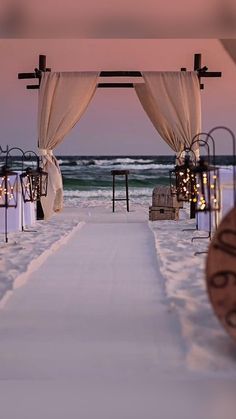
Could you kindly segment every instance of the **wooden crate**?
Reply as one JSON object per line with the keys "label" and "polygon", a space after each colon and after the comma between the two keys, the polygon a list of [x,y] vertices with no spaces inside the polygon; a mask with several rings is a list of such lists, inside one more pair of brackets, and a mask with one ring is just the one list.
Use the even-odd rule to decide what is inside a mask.
{"label": "wooden crate", "polygon": [[163,220],[178,220],[179,218],[179,209],[177,208],[160,207],[154,206],[150,206],[149,209],[149,219],[150,221]]}
{"label": "wooden crate", "polygon": [[169,208],[180,208],[184,207],[182,202],[178,202],[177,199],[176,195],[171,195],[170,187],[166,186],[158,186],[154,188],[152,195],[152,206],[154,207]]}

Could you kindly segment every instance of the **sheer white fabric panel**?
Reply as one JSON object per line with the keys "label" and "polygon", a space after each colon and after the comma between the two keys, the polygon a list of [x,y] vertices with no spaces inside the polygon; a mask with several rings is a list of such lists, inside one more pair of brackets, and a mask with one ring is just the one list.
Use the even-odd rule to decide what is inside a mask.
{"label": "sheer white fabric panel", "polygon": [[42,197],[41,202],[43,209],[45,219],[49,219],[53,212],[61,211],[63,204],[63,194],[62,179],[60,169],[56,159],[53,155],[52,150],[62,142],[64,138],[68,133],[80,119],[94,95],[97,85],[98,73],[84,72],[44,72],[42,78],[39,93],[38,118],[38,131],[39,135],[38,142],[40,152],[42,156],[44,169],[49,174],[48,191],[47,197]]}
{"label": "sheer white fabric panel", "polygon": [[185,146],[190,146],[193,137],[201,131],[201,103],[199,81],[196,72],[144,72],[143,76],[145,84],[135,84],[135,90],[144,109],[156,129],[160,135],[173,150],[179,155]]}

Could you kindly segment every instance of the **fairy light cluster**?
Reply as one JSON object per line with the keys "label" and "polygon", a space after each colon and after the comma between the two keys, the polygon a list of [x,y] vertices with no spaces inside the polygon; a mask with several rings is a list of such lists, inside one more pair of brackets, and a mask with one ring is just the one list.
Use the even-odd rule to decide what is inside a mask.
{"label": "fairy light cluster", "polygon": [[31,170],[26,170],[26,172],[20,175],[22,189],[22,193],[24,202],[33,202],[37,200],[38,198],[38,187],[36,181],[35,182],[36,176],[34,176]]}
{"label": "fairy light cluster", "polygon": [[195,197],[194,201],[196,204],[196,211],[220,211],[220,196],[219,173],[219,169],[214,166],[210,166],[203,158],[200,158],[199,162],[194,171],[196,178],[195,193]]}
{"label": "fairy light cluster", "polygon": [[17,186],[18,176],[16,172],[12,172],[8,169],[6,167],[2,167],[1,170],[0,179],[0,207],[16,207],[17,205]]}
{"label": "fairy light cluster", "polygon": [[190,202],[193,200],[194,194],[195,177],[192,171],[192,163],[188,155],[186,155],[183,164],[175,167],[175,169],[170,172],[171,184],[171,189],[173,194],[176,194],[178,201],[183,201]]}
{"label": "fairy light cluster", "polygon": [[[7,148],[4,152],[0,145],[0,153],[7,153],[4,157],[4,163],[0,168],[0,207],[5,208],[5,242],[8,243],[8,208],[12,207],[16,208],[18,203],[18,197],[22,206],[22,201],[27,202],[33,202],[39,200],[41,196],[47,196],[48,173],[43,171],[40,167],[40,160],[36,153],[29,151],[25,152],[18,147]],[[18,173],[10,170],[14,163],[14,156],[12,156],[12,152],[21,152],[21,173],[18,177]],[[33,160],[35,168],[29,167],[24,170],[24,166],[27,160],[29,165]],[[16,157],[16,162],[15,166],[19,166],[19,158]],[[22,195],[22,199],[19,199],[20,191]],[[22,232],[24,228],[22,220]]]}
{"label": "fairy light cluster", "polygon": [[31,168],[27,168],[25,172],[20,175],[22,189],[22,193],[24,202],[33,202],[39,200],[41,196],[46,196],[47,192],[48,174],[45,172],[40,168],[36,170],[32,170]]}
{"label": "fairy light cluster", "polygon": [[172,194],[175,193],[178,201],[194,202],[196,206],[196,211],[216,211],[220,210],[220,197],[219,174],[219,169],[214,166],[210,166],[206,160],[202,157],[201,157],[196,165],[192,164],[189,156],[185,156],[184,165],[176,166],[174,170],[170,172]]}

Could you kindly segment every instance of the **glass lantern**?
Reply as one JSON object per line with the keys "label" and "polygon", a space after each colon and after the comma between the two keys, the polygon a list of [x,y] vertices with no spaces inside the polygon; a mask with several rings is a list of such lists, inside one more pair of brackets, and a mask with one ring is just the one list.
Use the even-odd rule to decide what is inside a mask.
{"label": "glass lantern", "polygon": [[48,173],[44,171],[43,170],[43,169],[39,167],[38,169],[39,171],[40,176],[39,179],[39,197],[43,197],[47,196],[48,178]]}
{"label": "glass lantern", "polygon": [[199,212],[203,211],[206,212],[220,211],[220,190],[219,173],[219,169],[214,166],[210,166],[208,162],[204,157],[200,157],[199,161],[197,165],[194,169],[194,173],[196,180],[195,188],[196,192],[194,199],[196,206],[196,211]]}
{"label": "glass lantern", "polygon": [[0,170],[0,207],[8,208],[11,207],[15,208],[17,207],[17,203],[18,181],[18,173],[11,170],[6,166],[2,166]]}
{"label": "glass lantern", "polygon": [[191,161],[189,155],[186,155],[184,161],[183,165],[177,165],[174,170],[170,171],[170,176],[171,190],[172,194],[176,194],[178,202],[184,201],[191,202],[195,195],[195,175],[192,170],[194,166]]}
{"label": "glass lantern", "polygon": [[39,200],[41,196],[46,196],[47,194],[48,173],[44,172],[41,168],[36,169],[38,170],[34,170],[31,168],[27,168],[26,171],[21,174],[20,177],[22,189],[22,194],[24,202],[33,202]]}

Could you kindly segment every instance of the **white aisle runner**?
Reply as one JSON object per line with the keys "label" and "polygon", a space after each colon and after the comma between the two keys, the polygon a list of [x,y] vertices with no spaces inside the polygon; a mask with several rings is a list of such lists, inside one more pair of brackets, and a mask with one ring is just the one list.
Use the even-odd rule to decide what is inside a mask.
{"label": "white aisle runner", "polygon": [[[88,223],[42,265],[24,286],[16,290],[0,314],[0,398],[2,419],[86,419],[158,419],[171,418],[172,413],[162,413],[162,408],[175,413],[179,399],[178,390],[182,387],[178,383],[184,372],[184,349],[181,345],[181,335],[178,322],[166,299],[163,282],[158,267],[152,233],[145,222]],[[172,416],[184,418],[187,406],[185,400],[185,407],[179,402],[180,416]]]}

